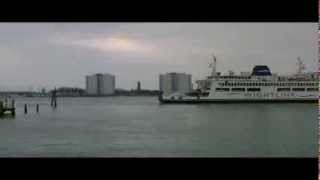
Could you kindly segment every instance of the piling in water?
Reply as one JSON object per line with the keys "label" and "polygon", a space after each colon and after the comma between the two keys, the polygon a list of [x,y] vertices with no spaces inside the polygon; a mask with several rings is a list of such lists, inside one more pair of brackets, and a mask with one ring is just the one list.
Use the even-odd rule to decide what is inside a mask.
{"label": "piling in water", "polygon": [[25,104],[24,107],[24,113],[27,114],[27,104]]}
{"label": "piling in water", "polygon": [[0,100],[0,116],[2,116],[4,111],[3,104],[2,100],[1,102]]}
{"label": "piling in water", "polygon": [[37,104],[36,107],[36,111],[38,114],[39,110],[39,104]]}
{"label": "piling in water", "polygon": [[54,108],[58,107],[57,106],[57,94],[56,96],[57,91],[55,88],[52,92],[51,97],[51,106]]}

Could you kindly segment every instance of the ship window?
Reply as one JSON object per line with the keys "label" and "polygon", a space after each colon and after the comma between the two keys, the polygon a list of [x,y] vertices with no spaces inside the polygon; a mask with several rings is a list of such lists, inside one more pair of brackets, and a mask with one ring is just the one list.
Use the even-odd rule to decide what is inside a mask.
{"label": "ship window", "polygon": [[290,91],[290,88],[277,88],[277,91]]}
{"label": "ship window", "polygon": [[241,91],[245,91],[245,88],[232,88],[232,91],[237,91],[237,92]]}
{"label": "ship window", "polygon": [[255,91],[260,91],[260,88],[247,88],[247,91],[252,91],[250,92],[254,91],[257,92]]}
{"label": "ship window", "polygon": [[318,88],[307,88],[307,91],[318,91]]}
{"label": "ship window", "polygon": [[222,91],[229,91],[229,88],[216,88],[216,91],[220,92],[219,91],[221,92]]}
{"label": "ship window", "polygon": [[305,91],[305,88],[292,88],[293,91]]}

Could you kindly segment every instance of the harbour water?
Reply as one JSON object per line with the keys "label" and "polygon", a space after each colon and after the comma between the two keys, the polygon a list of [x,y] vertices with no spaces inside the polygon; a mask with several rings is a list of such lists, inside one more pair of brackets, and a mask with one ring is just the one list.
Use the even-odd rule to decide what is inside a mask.
{"label": "harbour water", "polygon": [[[317,146],[318,108],[317,104],[210,104],[160,105],[156,97],[130,97],[78,98],[58,98],[58,105],[56,109],[51,109],[48,98],[16,98],[16,117],[4,117],[0,119],[0,157],[7,157],[317,157]],[[28,114],[24,114],[24,104],[28,104]],[[40,105],[39,113],[36,113],[36,104]]]}

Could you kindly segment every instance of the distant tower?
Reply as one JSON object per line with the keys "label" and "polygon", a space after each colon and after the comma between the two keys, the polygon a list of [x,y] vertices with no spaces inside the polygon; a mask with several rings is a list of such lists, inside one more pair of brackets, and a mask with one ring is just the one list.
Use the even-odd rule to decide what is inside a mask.
{"label": "distant tower", "polygon": [[141,89],[141,84],[139,80],[137,83],[137,91],[140,91]]}
{"label": "distant tower", "polygon": [[42,94],[45,94],[46,93],[46,89],[44,88],[42,88],[41,91]]}

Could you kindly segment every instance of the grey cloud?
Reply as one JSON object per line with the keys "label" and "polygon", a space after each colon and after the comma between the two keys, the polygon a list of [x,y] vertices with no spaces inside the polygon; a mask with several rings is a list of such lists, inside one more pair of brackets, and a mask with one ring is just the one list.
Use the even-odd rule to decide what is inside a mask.
{"label": "grey cloud", "polygon": [[[317,71],[317,23],[311,23],[0,23],[0,30],[0,80],[5,87],[27,87],[32,86],[36,87],[45,86],[49,87],[67,85],[84,87],[84,75],[99,72],[108,72],[117,75],[117,88],[134,88],[136,81],[142,80],[142,86],[146,88],[157,88],[158,84],[157,80],[158,74],[173,71],[186,72],[193,74],[193,80],[206,76],[209,72],[208,65],[212,51],[218,56],[218,70],[224,72],[231,69],[237,72],[244,71],[250,71],[255,64],[265,64],[270,66],[272,71],[282,73],[294,72],[297,55],[301,56],[309,71]],[[138,53],[138,54],[118,52],[103,52],[90,48],[68,45],[60,42],[105,38],[108,37],[124,37],[153,47],[158,50],[150,54]]]}

